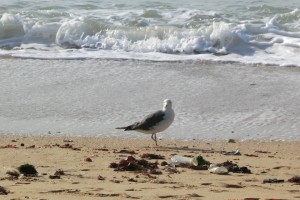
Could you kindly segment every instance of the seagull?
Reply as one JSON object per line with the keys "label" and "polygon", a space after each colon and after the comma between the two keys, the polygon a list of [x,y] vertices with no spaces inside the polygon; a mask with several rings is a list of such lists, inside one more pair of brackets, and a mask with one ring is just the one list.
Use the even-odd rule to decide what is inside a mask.
{"label": "seagull", "polygon": [[172,108],[172,101],[166,98],[163,102],[163,107],[162,109],[148,115],[138,122],[136,122],[131,125],[123,127],[118,127],[115,129],[124,129],[124,131],[132,131],[132,130],[147,134],[151,134],[151,139],[155,141],[156,147],[157,145],[157,140],[156,133],[161,132],[165,130],[171,125],[174,120],[175,114],[173,109]]}

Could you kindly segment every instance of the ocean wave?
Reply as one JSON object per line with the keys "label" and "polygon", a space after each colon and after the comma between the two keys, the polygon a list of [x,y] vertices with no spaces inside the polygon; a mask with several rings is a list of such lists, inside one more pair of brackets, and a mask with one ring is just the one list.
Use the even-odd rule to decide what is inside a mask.
{"label": "ocean wave", "polygon": [[[158,57],[175,60],[186,59],[200,59],[233,61],[253,63],[257,62],[261,63],[285,65],[299,65],[299,61],[295,57],[300,52],[300,13],[298,9],[290,10],[261,19],[255,19],[247,20],[228,17],[217,12],[188,9],[159,10],[151,9],[132,11],[124,11],[116,13],[108,12],[92,12],[88,15],[84,14],[74,14],[48,10],[31,13],[3,13],[0,20],[0,55],[25,56],[31,57],[33,49],[37,57],[43,58],[45,50],[54,57],[79,58],[85,57],[100,58],[114,51],[114,56],[125,57],[132,59],[133,55],[143,54],[144,59],[154,60]],[[267,7],[261,7],[261,9],[274,9]]]}

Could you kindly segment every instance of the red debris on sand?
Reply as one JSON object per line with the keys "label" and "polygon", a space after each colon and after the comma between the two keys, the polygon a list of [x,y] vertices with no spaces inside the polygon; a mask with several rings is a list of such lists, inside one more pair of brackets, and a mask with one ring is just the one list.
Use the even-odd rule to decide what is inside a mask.
{"label": "red debris on sand", "polygon": [[300,184],[300,176],[295,176],[289,179],[288,178],[288,182],[290,182]]}
{"label": "red debris on sand", "polygon": [[8,144],[4,146],[1,146],[1,148],[18,148],[16,145]]}
{"label": "red debris on sand", "polygon": [[157,154],[149,153],[142,153],[141,156],[141,158],[156,159],[165,159],[165,156]]}
{"label": "red debris on sand", "polygon": [[118,163],[111,163],[109,167],[115,169],[115,171],[133,171],[144,172],[146,171],[150,173],[157,174],[161,174],[157,171],[158,167],[158,162],[148,162],[147,160],[143,159],[136,159],[136,158],[132,156],[128,156],[127,159],[124,159],[122,160]]}
{"label": "red debris on sand", "polygon": [[133,150],[128,150],[125,149],[121,150],[117,152],[114,153],[118,153],[131,154],[131,155],[135,154],[135,151]]}

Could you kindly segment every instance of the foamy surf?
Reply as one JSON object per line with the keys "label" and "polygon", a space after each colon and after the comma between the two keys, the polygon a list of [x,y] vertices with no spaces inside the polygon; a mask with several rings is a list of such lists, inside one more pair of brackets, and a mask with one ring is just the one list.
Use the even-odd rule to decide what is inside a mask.
{"label": "foamy surf", "polygon": [[34,10],[34,6],[21,10],[14,8],[12,12],[3,11],[0,15],[0,55],[27,58],[52,59],[76,59],[89,58],[112,59],[134,59],[158,61],[198,60],[236,62],[256,64],[269,64],[285,66],[299,66],[300,38],[300,29],[299,25],[300,13],[299,9],[274,7],[264,5],[258,6],[248,6],[236,4],[240,10],[227,7],[223,10],[218,10],[212,7],[206,10],[189,7],[177,8],[177,3],[163,4],[153,4],[153,8],[142,5],[134,5],[127,2],[127,6],[112,5],[105,2],[100,8],[98,4],[82,5],[68,9],[62,3],[62,7],[47,7]]}

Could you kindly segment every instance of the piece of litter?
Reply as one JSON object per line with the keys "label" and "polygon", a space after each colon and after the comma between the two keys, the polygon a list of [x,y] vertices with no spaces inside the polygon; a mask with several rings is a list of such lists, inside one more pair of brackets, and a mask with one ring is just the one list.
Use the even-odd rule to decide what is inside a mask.
{"label": "piece of litter", "polygon": [[208,167],[208,171],[211,173],[218,174],[228,174],[228,172],[227,168],[226,168],[222,166],[218,166],[215,164],[211,164],[209,168]]}
{"label": "piece of litter", "polygon": [[240,150],[238,148],[234,151],[231,151],[223,153],[223,155],[241,155]]}
{"label": "piece of litter", "polygon": [[283,179],[279,179],[275,178],[273,179],[265,179],[264,178],[263,183],[281,183],[285,181]]}

